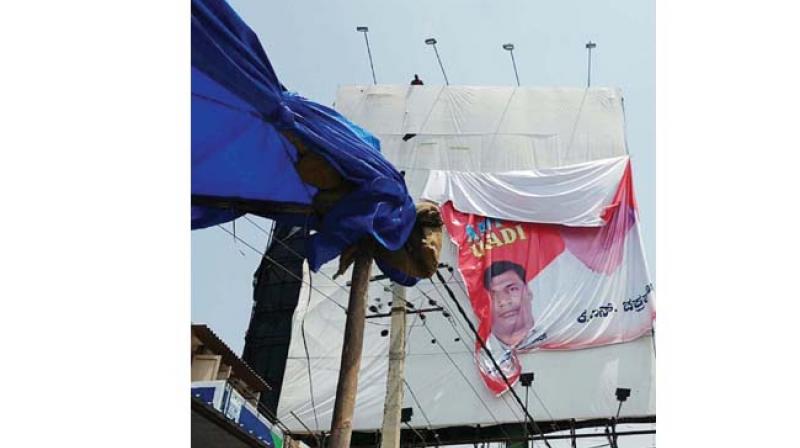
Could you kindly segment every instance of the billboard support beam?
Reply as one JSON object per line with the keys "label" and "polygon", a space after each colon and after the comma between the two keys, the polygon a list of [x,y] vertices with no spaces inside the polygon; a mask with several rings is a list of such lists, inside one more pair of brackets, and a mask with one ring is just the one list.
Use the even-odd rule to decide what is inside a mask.
{"label": "billboard support beam", "polygon": [[[460,427],[458,435],[451,432],[444,434],[442,428],[436,429],[437,433],[442,433],[440,438],[436,438],[431,431],[424,428],[418,430],[404,429],[402,438],[407,441],[415,438],[422,439],[416,443],[424,442],[427,446],[440,445],[461,445],[479,442],[525,442],[521,431],[513,436],[503,435],[499,428],[465,427]],[[354,435],[352,446],[367,446],[371,447],[379,446],[379,431],[361,432],[356,431]],[[603,432],[577,433],[573,434],[551,434],[547,436],[547,440],[573,440],[591,438],[601,438],[606,436]],[[316,444],[315,435],[310,433],[293,432],[289,434],[296,440],[300,440],[313,447],[322,446]],[[615,434],[619,437],[649,435],[656,434],[656,428],[651,429],[619,431]],[[508,424],[502,424],[506,431],[519,430],[519,421]],[[528,440],[543,441],[542,437],[537,434],[529,434]],[[590,428],[577,424],[575,430]],[[492,434],[482,432],[488,429]],[[595,425],[592,428],[603,427]]]}

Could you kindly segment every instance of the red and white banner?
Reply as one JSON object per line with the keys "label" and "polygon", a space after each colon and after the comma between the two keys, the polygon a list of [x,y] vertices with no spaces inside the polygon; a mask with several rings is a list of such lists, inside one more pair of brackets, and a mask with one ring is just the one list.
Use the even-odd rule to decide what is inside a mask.
{"label": "red and white banner", "polygon": [[[652,285],[647,271],[638,230],[636,206],[632,186],[630,163],[625,157],[621,169],[598,174],[597,164],[589,166],[576,177],[594,197],[590,206],[596,209],[600,224],[593,227],[518,221],[484,216],[457,210],[450,200],[441,205],[447,232],[458,247],[458,268],[466,284],[473,311],[479,323],[478,332],[512,386],[517,380],[522,370],[520,357],[537,350],[569,350],[630,341],[650,332],[655,315]],[[498,395],[507,390],[507,385],[477,341],[475,351],[478,368],[487,387]],[[617,180],[612,184],[598,187],[597,176],[615,175]],[[558,173],[539,173],[535,176],[553,192],[553,182],[546,182],[547,177]],[[565,194],[575,194],[575,184],[564,187]],[[510,210],[505,216],[520,216],[519,210]],[[598,209],[596,198],[608,198]],[[618,159],[610,162],[608,166],[621,163]],[[609,193],[597,192],[598,188],[605,188]],[[575,210],[575,202],[567,204]],[[494,197],[501,204],[504,198]]]}

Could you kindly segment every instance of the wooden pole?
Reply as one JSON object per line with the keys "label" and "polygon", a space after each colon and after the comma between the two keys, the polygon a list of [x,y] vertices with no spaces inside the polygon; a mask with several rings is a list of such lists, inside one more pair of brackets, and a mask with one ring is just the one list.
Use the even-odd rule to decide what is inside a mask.
{"label": "wooden pole", "polygon": [[372,255],[367,244],[362,243],[357,251],[353,269],[341,361],[331,426],[331,434],[328,447],[335,448],[349,448],[352,430],[352,419],[354,412],[363,343],[366,307],[366,294],[368,289],[370,273],[372,262]]}
{"label": "wooden pole", "polygon": [[403,383],[405,351],[406,303],[406,290],[402,285],[392,284],[392,294],[391,325],[389,359],[386,394],[382,429],[381,448],[396,448],[400,447],[401,425],[401,411],[403,403]]}

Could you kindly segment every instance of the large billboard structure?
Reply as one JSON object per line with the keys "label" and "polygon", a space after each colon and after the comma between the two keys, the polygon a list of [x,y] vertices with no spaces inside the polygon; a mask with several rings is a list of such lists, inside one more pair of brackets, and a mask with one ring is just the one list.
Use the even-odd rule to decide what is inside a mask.
{"label": "large billboard structure", "polygon": [[[451,428],[477,428],[498,438],[512,439],[508,432],[525,420],[524,412],[502,383],[492,386],[490,366],[482,370],[478,336],[489,342],[504,324],[491,318],[491,302],[500,300],[489,294],[495,277],[485,275],[487,247],[472,248],[468,224],[503,243],[525,241],[524,249],[493,260],[536,264],[535,269],[512,275],[514,268],[497,273],[497,278],[521,276],[520,297],[531,294],[534,310],[528,325],[547,329],[551,342],[532,329],[517,341],[498,344],[512,354],[507,373],[517,394],[525,394],[516,379],[521,371],[536,373],[527,407],[544,431],[563,430],[565,423],[600,422],[618,415],[623,422],[652,422],[655,418],[655,351],[651,329],[655,316],[654,293],[642,251],[626,144],[622,92],[614,88],[552,88],[378,85],[340,87],[335,109],[378,137],[385,157],[403,172],[411,197],[434,199],[441,203],[448,233],[442,251],[440,275],[407,289],[408,314],[406,327],[405,406],[415,409],[412,426],[429,434],[455,434]],[[295,432],[329,430],[338,374],[348,292],[347,275],[334,280],[335,262],[314,273],[304,268],[304,282],[293,321],[291,340],[277,415]],[[353,443],[365,442],[381,428],[387,374],[391,291],[390,281],[379,276],[370,283],[364,344],[353,427]],[[525,221],[498,191],[486,195],[483,203],[492,213],[459,210],[458,198],[441,185],[475,185],[485,175],[500,176],[489,181],[537,193],[557,176],[573,176],[571,182],[560,182],[562,194],[583,192],[563,203],[563,214],[557,201],[544,208],[555,213],[550,221]],[[620,410],[614,389],[630,388],[630,396]],[[543,299],[548,289],[561,291],[557,301]],[[481,264],[465,270],[471,252]],[[532,251],[543,254],[532,263],[527,255]],[[590,282],[591,288],[573,287],[580,282]],[[601,241],[598,253],[588,241]],[[492,199],[507,205],[493,209]],[[505,351],[492,349],[499,361]],[[532,235],[538,239],[536,245],[528,245]]]}

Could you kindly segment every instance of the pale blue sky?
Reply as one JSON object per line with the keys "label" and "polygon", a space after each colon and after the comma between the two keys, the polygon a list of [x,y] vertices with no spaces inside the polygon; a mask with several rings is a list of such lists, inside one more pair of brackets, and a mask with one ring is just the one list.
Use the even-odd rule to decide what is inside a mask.
{"label": "pale blue sky", "polygon": [[[592,55],[592,85],[621,87],[625,99],[628,145],[632,159],[647,260],[655,278],[655,5],[652,0],[574,1],[510,1],[448,0],[442,1],[294,0],[286,2],[231,0],[231,5],[258,34],[278,76],[287,88],[318,102],[332,105],[338,85],[372,83],[363,35],[355,31],[357,25],[367,25],[378,83],[407,84],[416,72],[428,84],[440,84],[444,82],[432,49],[423,43],[426,37],[435,37],[451,85],[513,85],[515,81],[509,55],[500,44],[513,41],[520,80],[523,86],[586,86],[586,41],[591,40],[598,44]],[[252,277],[260,257],[218,228],[192,232],[192,321],[208,323],[237,353],[241,353],[252,304]],[[236,235],[263,250],[265,234],[241,218],[236,225]]]}

